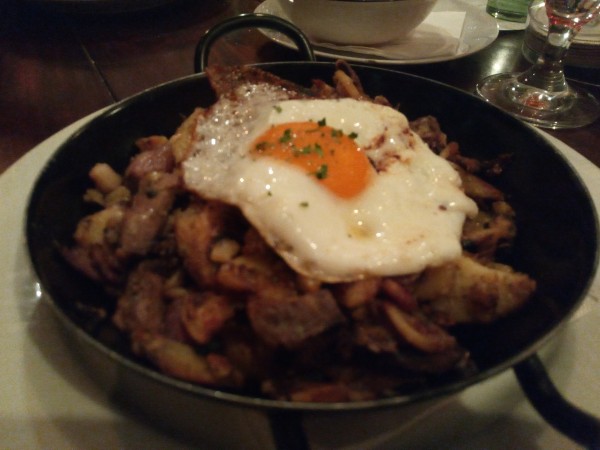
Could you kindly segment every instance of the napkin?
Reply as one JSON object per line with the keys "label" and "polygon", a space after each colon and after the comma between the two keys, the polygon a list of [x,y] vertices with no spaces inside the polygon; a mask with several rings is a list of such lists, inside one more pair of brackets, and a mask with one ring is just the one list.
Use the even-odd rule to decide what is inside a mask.
{"label": "napkin", "polygon": [[457,53],[466,15],[466,11],[434,11],[408,36],[384,44],[373,46],[342,45],[323,42],[314,42],[315,46],[334,50],[338,52],[348,52],[372,55],[390,59],[427,59],[453,55]]}

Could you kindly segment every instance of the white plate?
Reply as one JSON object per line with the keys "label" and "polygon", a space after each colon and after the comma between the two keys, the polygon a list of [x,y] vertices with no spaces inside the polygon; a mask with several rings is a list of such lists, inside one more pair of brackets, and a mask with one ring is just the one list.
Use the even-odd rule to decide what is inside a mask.
{"label": "white plate", "polygon": [[[321,47],[317,44],[312,44],[316,55],[332,59],[342,58],[349,61],[383,64],[418,64],[447,61],[461,58],[481,50],[489,45],[497,38],[499,31],[497,21],[485,12],[485,10],[463,0],[440,0],[432,11],[462,11],[466,12],[464,24],[457,50],[454,54],[440,55],[423,54],[420,58],[402,59],[375,56],[368,54]],[[271,14],[289,20],[288,16],[283,12],[277,0],[266,0],[255,9],[256,13]],[[280,44],[290,48],[295,48],[293,43],[283,34],[269,30],[261,30],[267,37]]]}
{"label": "white plate", "polygon": [[[30,188],[40,171],[60,145],[74,132],[93,117],[89,116],[63,130],[37,146],[0,176],[0,259],[3,269],[0,274],[0,348],[3,364],[0,372],[0,447],[12,449],[85,449],[92,448],[184,450],[227,448],[233,450],[269,450],[273,448],[266,418],[250,410],[240,409],[236,416],[231,415],[208,418],[199,411],[197,433],[203,433],[203,439],[187,445],[179,436],[163,432],[156,423],[150,423],[116,406],[111,391],[96,384],[78,358],[72,353],[59,324],[46,303],[40,300],[41,293],[29,266],[24,233],[24,216]],[[580,448],[544,422],[525,399],[511,371],[499,375],[435,404],[418,404],[411,408],[374,411],[334,419],[319,415],[304,418],[304,424],[313,449],[361,450],[366,449],[439,448],[442,441],[446,450],[526,448]],[[600,339],[600,280],[597,276],[588,296],[569,324],[543,353],[544,362],[560,391],[573,402],[593,414],[600,415],[600,386],[597,382],[600,365],[598,346]],[[600,208],[600,170],[572,149],[540,132],[561,150],[584,180],[596,204]]]}

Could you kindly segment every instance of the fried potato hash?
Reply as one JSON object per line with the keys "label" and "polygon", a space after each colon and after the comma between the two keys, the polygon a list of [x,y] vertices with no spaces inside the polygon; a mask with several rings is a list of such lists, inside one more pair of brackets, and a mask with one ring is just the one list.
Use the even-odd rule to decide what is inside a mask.
{"label": "fried potato hash", "polygon": [[[171,137],[151,136],[137,140],[138,151],[122,175],[102,162],[92,168],[89,175],[93,186],[85,194],[85,200],[98,204],[98,211],[81,219],[73,235],[74,245],[61,250],[68,263],[107,289],[114,302],[112,323],[129,338],[132,351],[168,375],[207,386],[276,399],[301,402],[344,402],[375,399],[407,392],[438,377],[474,370],[468,352],[451,333],[456,324],[489,323],[520,308],[536,288],[531,278],[495,261],[498,250],[509,247],[515,236],[515,214],[502,192],[483,179],[481,174],[499,174],[508,158],[484,162],[462,156],[457,143],[449,142],[434,117],[418,117],[410,126],[438,154],[452,163],[460,174],[466,194],[477,202],[480,213],[465,222],[462,239],[464,251],[460,259],[408,276],[370,278],[348,283],[328,284],[294,273],[234,206],[197,197],[184,189],[179,165],[188,152],[196,119],[204,112],[199,107]],[[285,84],[319,98],[353,97],[385,104],[387,99],[368,97],[349,65],[339,62],[331,85],[319,79],[308,90],[253,68],[212,68],[208,74],[215,90],[220,93],[234,88],[237,82],[250,79]]]}

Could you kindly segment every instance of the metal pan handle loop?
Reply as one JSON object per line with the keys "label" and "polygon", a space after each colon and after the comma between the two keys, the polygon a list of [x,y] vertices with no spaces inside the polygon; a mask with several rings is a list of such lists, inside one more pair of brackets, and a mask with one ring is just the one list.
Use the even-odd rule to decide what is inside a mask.
{"label": "metal pan handle loop", "polygon": [[514,366],[514,370],[517,378],[524,392],[535,408],[546,421],[558,430],[576,442],[591,450],[600,450],[600,419],[597,418],[573,405],[564,398],[556,388],[549,377],[541,361],[536,354]]}
{"label": "metal pan handle loop", "polygon": [[316,61],[312,47],[306,35],[297,27],[289,21],[273,15],[257,13],[252,13],[248,14],[242,14],[221,22],[208,30],[198,43],[195,50],[194,65],[194,69],[196,73],[204,72],[208,64],[209,53],[212,45],[216,40],[226,34],[235,30],[246,28],[266,28],[281,32],[290,38],[302,54],[304,59],[308,61]]}

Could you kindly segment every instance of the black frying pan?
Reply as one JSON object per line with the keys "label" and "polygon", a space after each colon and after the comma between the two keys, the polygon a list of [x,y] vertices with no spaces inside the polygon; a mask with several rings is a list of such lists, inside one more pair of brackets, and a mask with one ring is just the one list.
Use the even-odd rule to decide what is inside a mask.
{"label": "black frying pan", "polygon": [[[479,369],[478,373],[405,395],[373,401],[343,404],[298,404],[230,393],[182,382],[161,374],[132,355],[125,340],[106,318],[97,314],[98,308],[105,304],[105,294],[63,262],[57,251],[57,244],[68,242],[79,219],[89,211],[81,195],[89,184],[87,173],[96,162],[106,162],[118,170],[123,170],[134,152],[133,143],[137,138],[154,134],[171,135],[183,118],[197,106],[209,106],[215,99],[204,74],[200,73],[159,86],[119,103],[79,130],[58,149],[41,173],[33,188],[27,213],[26,231],[31,260],[42,285],[58,315],[86,361],[100,377],[102,372],[119,373],[116,395],[128,397],[152,417],[164,421],[168,419],[148,398],[163,398],[166,403],[182,401],[195,411],[197,420],[203,420],[199,411],[212,404],[221,407],[258,409],[270,413],[276,441],[281,448],[307,448],[297,419],[303,414],[334,414],[383,408],[395,408],[456,392],[513,367],[528,397],[549,422],[578,442],[589,447],[600,447],[600,421],[567,404],[554,389],[535,353],[572,315],[584,297],[595,271],[598,257],[598,235],[596,214],[590,197],[578,176],[557,150],[530,127],[472,95],[430,80],[389,70],[355,65],[355,69],[368,93],[384,95],[410,118],[430,114],[436,116],[450,139],[459,141],[463,153],[487,160],[507,151],[514,154],[514,161],[497,182],[517,211],[518,237],[508,263],[536,279],[539,287],[533,299],[518,313],[485,327],[465,327],[457,331],[458,340],[470,351]],[[289,34],[310,61],[261,64],[262,68],[289,80],[306,85],[314,78],[330,80],[335,66],[331,63],[315,62],[310,45],[294,26],[271,16],[247,15],[222,23],[210,31],[199,44],[196,54],[196,67],[201,73],[207,62],[210,45],[223,34],[240,27],[270,27]]]}

